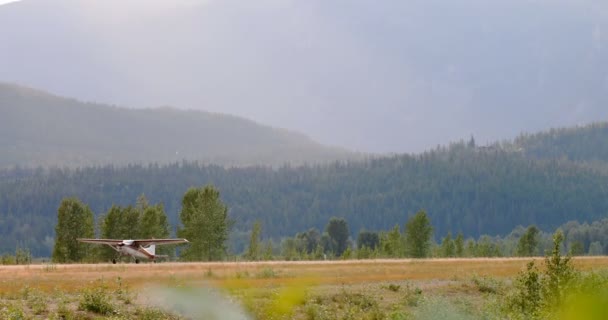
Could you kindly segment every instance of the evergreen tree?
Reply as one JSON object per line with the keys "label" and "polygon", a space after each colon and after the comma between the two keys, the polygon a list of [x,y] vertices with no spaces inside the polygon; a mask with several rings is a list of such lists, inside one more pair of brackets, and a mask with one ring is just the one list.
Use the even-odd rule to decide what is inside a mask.
{"label": "evergreen tree", "polygon": [[214,187],[210,185],[201,188],[191,188],[185,194],[182,201],[182,209],[180,213],[180,218],[182,226],[177,233],[179,237],[185,238],[190,241],[190,245],[180,252],[183,260],[190,261],[207,261],[218,260],[225,256],[226,252],[226,241],[233,222],[228,218],[226,205],[221,201],[219,191]]}
{"label": "evergreen tree", "polygon": [[418,213],[409,219],[405,226],[405,243],[407,252],[411,257],[418,258],[423,258],[428,256],[433,228],[432,227],[425,211],[419,211]]}
{"label": "evergreen tree", "polygon": [[52,256],[52,260],[59,263],[74,262],[79,262],[86,258],[90,247],[88,244],[78,242],[77,238],[94,238],[94,223],[93,212],[79,200],[74,198],[70,198],[62,201],[58,210],[58,222],[55,229],[56,233],[56,237],[55,244]]}
{"label": "evergreen tree", "polygon": [[145,210],[149,205],[149,204],[148,200],[144,194],[142,194],[137,198],[136,203],[136,209],[141,212],[145,211]]}

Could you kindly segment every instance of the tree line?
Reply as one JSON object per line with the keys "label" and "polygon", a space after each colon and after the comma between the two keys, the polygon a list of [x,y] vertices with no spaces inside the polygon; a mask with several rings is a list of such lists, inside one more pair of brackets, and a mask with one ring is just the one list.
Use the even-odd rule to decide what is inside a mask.
{"label": "tree line", "polygon": [[152,203],[162,203],[170,225],[178,225],[182,197],[190,187],[211,184],[217,187],[235,222],[228,246],[235,252],[241,252],[247,245],[249,231],[255,221],[260,221],[267,236],[274,239],[290,236],[313,227],[321,231],[332,216],[344,217],[349,222],[352,239],[360,229],[385,230],[392,228],[396,221],[404,221],[421,208],[427,209],[437,235],[464,233],[464,237],[477,239],[482,235],[506,235],[518,225],[534,225],[543,230],[553,230],[569,220],[596,221],[604,217],[608,210],[608,175],[567,161],[555,160],[532,160],[517,152],[504,149],[485,150],[468,143],[458,143],[446,148],[440,148],[417,156],[404,155],[374,159],[368,161],[297,167],[285,166],[279,168],[261,167],[230,168],[186,162],[163,165],[142,165],[93,167],[77,169],[13,169],[0,172],[0,252],[12,251],[17,247],[29,248],[34,256],[49,256],[54,244],[54,226],[57,222],[57,208],[63,198],[75,197],[82,200],[97,214],[106,212],[114,205],[126,207],[143,192]]}
{"label": "tree line", "polygon": [[513,145],[518,148],[521,148],[524,153],[530,157],[534,158],[551,159],[566,159],[577,162],[581,162],[589,164],[598,164],[603,163],[604,167],[608,161],[608,122],[599,122],[586,125],[567,128],[558,128],[533,134],[522,134],[514,140]]}
{"label": "tree line", "polygon": [[[58,210],[58,222],[55,228],[56,238],[52,255],[52,261],[60,263],[107,261],[116,258],[116,251],[106,246],[95,246],[90,244],[78,242],[77,238],[92,238],[96,236],[106,239],[159,239],[168,238],[171,234],[167,217],[162,204],[150,205],[146,197],[142,195],[137,200],[136,205],[123,207],[114,205],[104,214],[99,217],[96,229],[93,211],[88,206],[76,198],[68,198],[63,200]],[[227,254],[226,243],[232,222],[227,215],[227,207],[222,203],[218,190],[214,187],[209,185],[201,188],[191,188],[184,195],[182,201],[182,209],[180,213],[180,224],[176,230],[177,236],[188,239],[191,244],[180,251],[180,259],[186,261],[205,261],[220,260]],[[175,255],[175,247],[160,246],[157,254],[166,254],[171,257]]]}
{"label": "tree line", "polygon": [[[228,237],[235,221],[228,216],[228,207],[222,202],[219,190],[211,185],[200,188],[191,188],[183,195],[180,223],[174,230],[176,235],[190,240],[190,245],[180,248],[178,256],[174,247],[159,247],[159,253],[185,261],[213,261],[229,259],[254,260],[271,260],[275,259],[296,260],[392,258],[535,256],[546,254],[551,248],[551,234],[545,233],[533,225],[526,228],[519,226],[503,238],[484,235],[478,239],[466,238],[460,232],[453,237],[450,231],[436,243],[434,235],[434,229],[428,214],[423,209],[409,217],[402,229],[398,223],[392,229],[381,231],[360,230],[356,238],[352,238],[347,219],[340,217],[331,217],[322,232],[313,227],[292,237],[285,237],[277,241],[270,238],[262,240],[263,230],[261,221],[253,223],[247,248],[241,252],[231,252],[227,246]],[[162,204],[150,205],[146,197],[140,194],[135,205],[123,206],[114,205],[95,221],[93,210],[76,198],[67,198],[62,201],[57,213],[58,222],[55,228],[55,242],[51,260],[58,263],[108,261],[116,258],[116,252],[108,247],[79,243],[76,238],[136,239],[169,238],[172,232]],[[560,227],[557,231],[566,235],[566,249],[570,255],[604,255],[608,246],[608,218],[591,224],[570,222]],[[31,255],[27,249],[18,248],[14,256],[4,254],[0,260],[1,264],[25,264],[31,262]]]}
{"label": "tree line", "polygon": [[551,253],[554,248],[553,238],[556,232],[562,234],[563,253],[573,256],[591,255],[589,256],[605,255],[608,251],[608,218],[589,224],[580,224],[576,222],[568,222],[553,232],[544,232],[534,225],[526,227],[518,226],[509,234],[503,237],[483,235],[476,239],[471,237],[465,238],[461,232],[454,235],[450,232],[436,241],[433,233],[434,229],[429,217],[425,211],[420,211],[407,220],[402,228],[399,224],[388,230],[378,231],[360,230],[355,240],[351,238],[348,223],[344,218],[331,217],[323,232],[315,228],[297,233],[292,237],[286,237],[277,242],[270,239],[262,239],[262,226],[259,221],[255,222],[250,235],[249,245],[239,257],[246,260],[270,260],[274,259],[291,260],[356,259],[395,258],[440,258],[503,257],[524,257],[543,256]]}

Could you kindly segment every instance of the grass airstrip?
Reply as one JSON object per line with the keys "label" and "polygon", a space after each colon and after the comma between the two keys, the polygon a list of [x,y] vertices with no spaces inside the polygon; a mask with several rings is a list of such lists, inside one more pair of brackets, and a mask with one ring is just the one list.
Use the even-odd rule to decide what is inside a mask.
{"label": "grass airstrip", "polygon": [[[233,262],[207,263],[77,264],[36,264],[21,266],[0,266],[0,318],[5,319],[412,319],[428,317],[434,312],[457,312],[479,319],[493,307],[492,301],[500,300],[504,287],[508,287],[511,279],[533,259],[541,263],[545,258],[527,258],[384,260]],[[574,259],[576,268],[583,271],[608,270],[608,257],[582,257]]]}

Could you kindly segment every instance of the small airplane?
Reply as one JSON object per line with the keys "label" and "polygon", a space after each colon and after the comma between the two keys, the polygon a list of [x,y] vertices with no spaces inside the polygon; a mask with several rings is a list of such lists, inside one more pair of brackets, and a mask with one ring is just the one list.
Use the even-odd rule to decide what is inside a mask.
{"label": "small airplane", "polygon": [[[133,257],[136,264],[140,262],[139,258],[145,258],[154,261],[158,258],[166,258],[169,256],[163,255],[155,255],[155,249],[156,245],[188,243],[188,239],[154,239],[132,240],[104,239],[96,239],[78,238],[78,242],[97,244],[105,244],[117,251],[119,256],[126,255]],[[112,258],[112,263],[116,264],[117,260]]]}

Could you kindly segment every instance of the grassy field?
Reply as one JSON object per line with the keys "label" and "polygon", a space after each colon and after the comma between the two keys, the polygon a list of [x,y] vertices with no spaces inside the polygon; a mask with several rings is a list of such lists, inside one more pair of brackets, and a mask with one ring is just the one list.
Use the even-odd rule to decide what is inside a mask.
{"label": "grassy field", "polygon": [[[194,263],[55,265],[0,266],[0,318],[5,319],[218,319],[408,319],[442,317],[443,311],[454,319],[488,318],[512,279],[533,258],[517,259],[502,259],[360,260],[308,262],[264,262]],[[608,258],[604,257],[575,258],[575,268],[585,271],[608,269]],[[539,263],[544,258],[536,258]]]}

